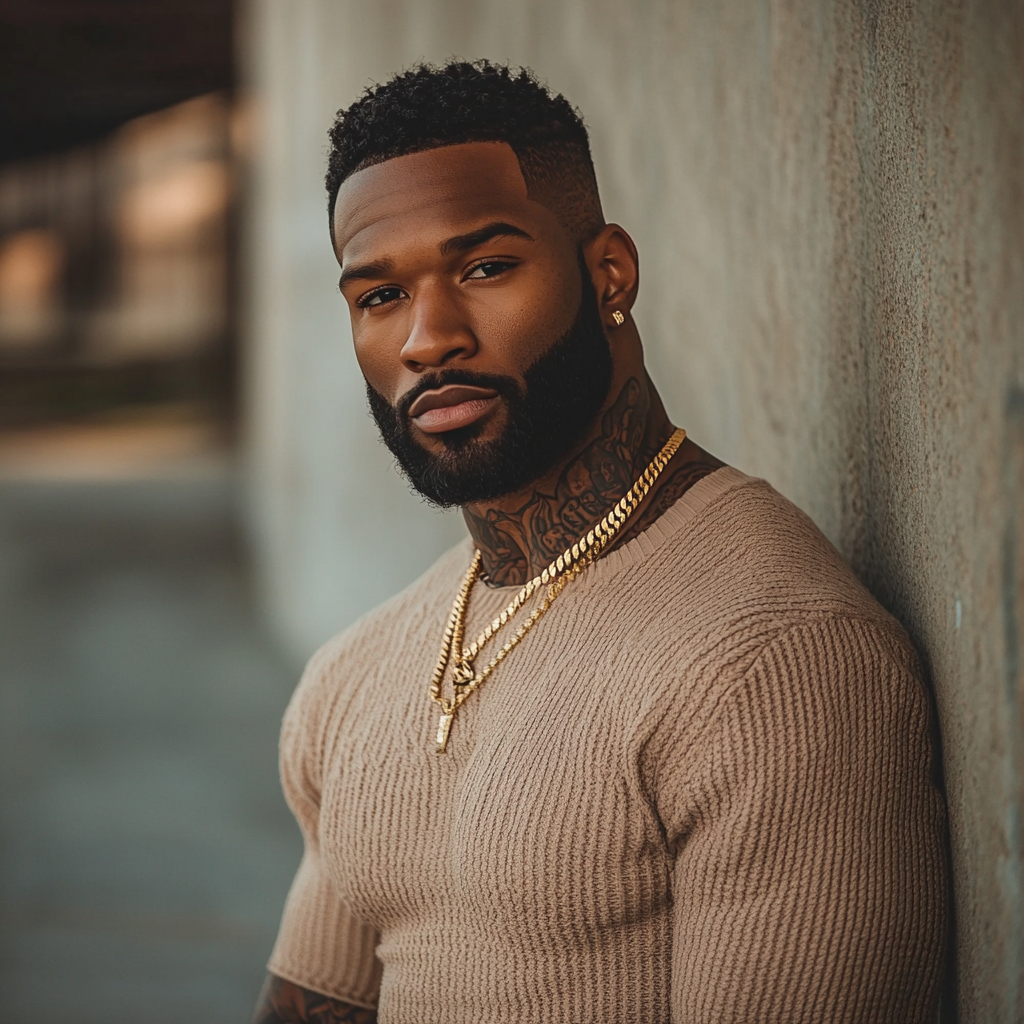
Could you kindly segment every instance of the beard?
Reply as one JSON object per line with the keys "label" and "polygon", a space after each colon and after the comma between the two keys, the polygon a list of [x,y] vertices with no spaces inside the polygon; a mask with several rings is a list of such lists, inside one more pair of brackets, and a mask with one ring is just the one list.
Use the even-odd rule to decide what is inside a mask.
{"label": "beard", "polygon": [[[592,281],[580,254],[582,293],[577,316],[567,332],[525,371],[522,383],[509,376],[476,373],[461,369],[442,370],[426,375],[394,406],[367,382],[368,405],[385,443],[414,489],[435,506],[452,507],[492,500],[513,493],[545,474],[581,442],[609,395],[613,370],[611,352],[604,330]],[[481,441],[482,424],[477,423],[438,435],[444,450],[431,453],[412,434],[408,410],[421,393],[452,383],[495,389],[506,405],[507,423],[498,437]]]}

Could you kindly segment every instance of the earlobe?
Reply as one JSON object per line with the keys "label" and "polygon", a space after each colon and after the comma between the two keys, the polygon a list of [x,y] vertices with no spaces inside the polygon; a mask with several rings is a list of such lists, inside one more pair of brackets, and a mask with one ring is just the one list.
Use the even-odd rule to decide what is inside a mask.
{"label": "earlobe", "polygon": [[628,234],[618,224],[609,224],[588,244],[586,251],[587,262],[592,274],[604,318],[610,330],[623,325],[636,298],[638,287],[638,258],[636,248]]}

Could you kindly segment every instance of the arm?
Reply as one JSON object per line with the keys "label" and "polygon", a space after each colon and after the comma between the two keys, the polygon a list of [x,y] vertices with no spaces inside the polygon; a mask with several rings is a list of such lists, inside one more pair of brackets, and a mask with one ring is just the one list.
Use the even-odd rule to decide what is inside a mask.
{"label": "arm", "polygon": [[252,1024],[336,1024],[376,1024],[377,1012],[320,994],[269,974],[262,989]]}
{"label": "arm", "polygon": [[675,856],[673,887],[677,897],[673,951],[673,1018],[696,1024],[757,1021],[761,1024],[895,1022],[917,1024],[933,1020],[944,940],[946,891],[943,806],[933,782],[928,710],[924,687],[878,631],[865,624],[836,618],[793,628],[774,641],[718,706],[684,764],[687,770],[662,779],[659,796]]}
{"label": "arm", "polygon": [[339,677],[344,679],[344,666],[338,666],[334,643],[323,648],[311,661],[286,712],[282,726],[280,767],[283,792],[303,835],[305,851],[287,899],[278,936],[267,967],[269,972],[253,1021],[257,1024],[307,1022],[376,1022],[376,1011],[365,1009],[377,1003],[382,966],[374,954],[380,938],[373,927],[357,918],[337,891],[322,862],[319,838],[324,719],[329,707],[329,696]]}

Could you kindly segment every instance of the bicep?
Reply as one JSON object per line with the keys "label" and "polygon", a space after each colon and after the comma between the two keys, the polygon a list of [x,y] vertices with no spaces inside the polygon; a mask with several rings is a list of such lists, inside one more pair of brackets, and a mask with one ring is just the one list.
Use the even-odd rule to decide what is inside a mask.
{"label": "bicep", "polygon": [[253,1024],[305,1024],[309,1022],[322,1024],[376,1024],[377,1012],[302,987],[269,973],[263,987],[253,1019]]}
{"label": "bicep", "polygon": [[374,927],[359,918],[336,888],[328,872],[320,848],[320,818],[324,697],[317,687],[324,669],[323,658],[330,654],[330,646],[312,660],[286,712],[281,741],[281,773],[284,792],[302,831],[305,851],[287,898],[278,935],[268,966],[272,977],[293,979],[297,984],[280,989],[285,995],[307,991],[333,993],[330,1003],[321,998],[321,1016],[312,1019],[332,1020],[326,1008],[332,1005],[346,1007],[349,999],[359,1016],[338,1019],[375,1020],[359,1007],[375,1006],[380,987],[381,965],[374,954],[379,938]]}
{"label": "bicep", "polygon": [[945,924],[945,872],[942,801],[933,786],[927,706],[918,679],[869,648],[851,660],[848,651],[822,652],[817,638],[793,636],[766,658],[730,696],[714,728],[701,741],[701,770],[688,782],[689,828],[678,844],[674,869],[673,1001],[676,1018],[694,1022],[832,1020],[912,1021],[926,1020],[934,1002]]}

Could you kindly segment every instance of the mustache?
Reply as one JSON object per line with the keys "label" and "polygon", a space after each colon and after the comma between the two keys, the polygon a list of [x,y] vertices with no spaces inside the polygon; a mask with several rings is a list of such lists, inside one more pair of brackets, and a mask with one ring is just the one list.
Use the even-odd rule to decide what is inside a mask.
{"label": "mustache", "polygon": [[432,372],[424,376],[398,400],[395,409],[403,423],[408,420],[408,412],[413,404],[423,393],[450,385],[462,385],[493,389],[506,399],[522,399],[523,386],[512,377],[504,375],[477,373],[462,369],[452,369]]}

